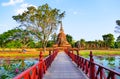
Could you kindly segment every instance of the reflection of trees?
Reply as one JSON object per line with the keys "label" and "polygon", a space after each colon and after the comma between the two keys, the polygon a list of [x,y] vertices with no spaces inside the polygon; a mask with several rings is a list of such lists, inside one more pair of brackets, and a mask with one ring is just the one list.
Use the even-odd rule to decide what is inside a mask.
{"label": "reflection of trees", "polygon": [[100,61],[104,60],[104,57],[102,56],[98,56],[96,57],[100,59]]}
{"label": "reflection of trees", "polygon": [[103,62],[104,58],[103,56],[95,56],[95,60],[96,58],[98,62],[102,65],[103,65],[104,61]]}
{"label": "reflection of trees", "polygon": [[21,67],[24,67],[25,65],[24,59],[22,59],[21,62]]}
{"label": "reflection of trees", "polygon": [[108,65],[111,67],[114,67],[115,65],[115,57],[107,57],[106,60],[108,61]]}

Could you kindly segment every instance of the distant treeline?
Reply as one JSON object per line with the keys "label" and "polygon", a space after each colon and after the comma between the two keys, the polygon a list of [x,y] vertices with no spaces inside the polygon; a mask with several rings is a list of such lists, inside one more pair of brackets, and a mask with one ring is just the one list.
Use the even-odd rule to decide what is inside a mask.
{"label": "distant treeline", "polygon": [[[11,29],[13,30],[8,30],[8,31],[1,34],[0,35],[0,48],[42,48],[42,42],[39,40],[35,39],[35,37],[34,37],[28,33],[27,32],[26,30],[16,29]],[[75,41],[71,35],[67,34],[66,37],[68,41],[71,45],[73,47],[77,47],[83,49],[99,49],[114,48],[120,48],[120,36],[118,37],[116,41],[115,42],[114,35],[112,34],[108,34],[102,35],[103,39],[103,40],[87,41],[84,40],[86,39],[82,39]],[[52,47],[53,45],[54,44],[55,44],[57,36],[57,34],[53,34],[52,36],[51,34],[51,38],[52,39],[48,40],[47,47]]]}

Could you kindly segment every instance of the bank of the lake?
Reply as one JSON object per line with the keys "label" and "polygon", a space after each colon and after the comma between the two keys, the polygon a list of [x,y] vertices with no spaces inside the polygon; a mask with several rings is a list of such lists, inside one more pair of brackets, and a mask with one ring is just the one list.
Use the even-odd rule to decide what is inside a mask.
{"label": "bank of the lake", "polygon": [[[93,56],[117,56],[115,55],[120,56],[120,50],[81,50],[79,51],[79,55],[87,57],[85,56],[89,56],[90,52],[91,51],[92,51]],[[74,53],[76,53],[75,51]]]}
{"label": "bank of the lake", "polygon": [[[7,58],[5,57],[10,58],[12,58],[10,57],[15,58],[29,57],[39,57],[40,53],[40,51],[30,51],[28,52],[24,52],[26,53],[21,52],[23,53],[15,52],[0,52],[0,58],[5,58],[3,57]],[[45,57],[49,55],[49,52],[47,50],[44,54],[43,52],[43,56]]]}

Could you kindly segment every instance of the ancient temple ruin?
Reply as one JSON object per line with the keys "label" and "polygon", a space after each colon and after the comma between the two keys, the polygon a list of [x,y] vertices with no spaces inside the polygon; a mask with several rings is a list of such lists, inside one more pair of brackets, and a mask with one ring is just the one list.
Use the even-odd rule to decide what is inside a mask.
{"label": "ancient temple ruin", "polygon": [[71,47],[71,46],[68,42],[66,38],[66,36],[64,32],[64,30],[62,24],[61,22],[61,24],[60,31],[57,37],[56,44],[52,46],[55,47]]}

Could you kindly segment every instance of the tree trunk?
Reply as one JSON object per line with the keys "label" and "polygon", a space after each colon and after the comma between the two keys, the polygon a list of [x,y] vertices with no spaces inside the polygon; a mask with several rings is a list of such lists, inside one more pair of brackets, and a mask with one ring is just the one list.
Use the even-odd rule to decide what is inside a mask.
{"label": "tree trunk", "polygon": [[46,50],[46,46],[43,47],[43,51],[45,54]]}
{"label": "tree trunk", "polygon": [[44,54],[46,51],[46,44],[44,40],[43,42],[43,46],[42,44],[43,50]]}

